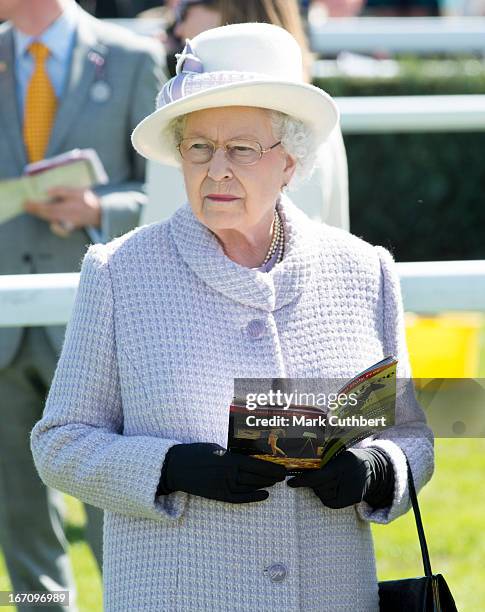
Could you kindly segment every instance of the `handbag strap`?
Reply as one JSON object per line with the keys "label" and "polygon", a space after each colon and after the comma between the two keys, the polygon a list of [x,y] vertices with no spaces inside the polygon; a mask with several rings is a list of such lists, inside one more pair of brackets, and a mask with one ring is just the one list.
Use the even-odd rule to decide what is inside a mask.
{"label": "handbag strap", "polygon": [[408,472],[408,481],[409,493],[412,504],[419,538],[424,570],[426,576],[431,578],[432,574],[431,566],[427,544],[423,527],[420,511],[412,473],[409,462],[406,455],[407,470]]}

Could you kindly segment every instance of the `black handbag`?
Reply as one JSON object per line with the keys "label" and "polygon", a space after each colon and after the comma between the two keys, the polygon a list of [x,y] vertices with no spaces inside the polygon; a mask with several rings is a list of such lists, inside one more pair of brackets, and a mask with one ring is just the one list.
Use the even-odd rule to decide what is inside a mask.
{"label": "black handbag", "polygon": [[416,578],[382,581],[378,582],[379,592],[379,612],[458,612],[455,603],[444,577],[440,574],[433,575],[416,493],[412,474],[409,462],[406,457],[408,473],[408,483],[421,549],[425,576]]}

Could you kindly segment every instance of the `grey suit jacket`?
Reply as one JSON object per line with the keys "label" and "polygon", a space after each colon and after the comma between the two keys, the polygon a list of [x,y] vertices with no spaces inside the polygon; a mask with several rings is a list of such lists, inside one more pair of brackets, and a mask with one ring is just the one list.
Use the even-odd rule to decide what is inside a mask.
{"label": "grey suit jacket", "polygon": [[[143,159],[133,151],[130,141],[130,135],[135,125],[155,108],[155,97],[164,79],[162,68],[164,57],[162,47],[153,41],[136,36],[127,30],[100,22],[79,8],[79,20],[66,91],[61,99],[46,154],[46,158],[76,148],[93,147],[98,153],[106,169],[110,183],[96,190],[101,197],[102,211],[102,232],[107,240],[124,233],[137,225],[141,207],[146,198],[142,190],[145,166]],[[75,231],[67,238],[60,238],[50,231],[48,223],[31,215],[24,214],[0,225],[0,274],[22,274],[78,271],[84,253],[92,241],[86,229]],[[20,176],[27,162],[15,89],[13,28],[7,23],[0,27],[0,111],[0,179]],[[0,369],[11,361],[21,340],[23,330],[19,328],[2,328],[0,332]],[[103,80],[108,84],[111,96],[105,101],[96,101],[91,94],[95,80]],[[49,337],[55,349],[60,352],[64,335],[64,326],[47,327]],[[105,59],[102,73],[96,69],[93,53]]]}

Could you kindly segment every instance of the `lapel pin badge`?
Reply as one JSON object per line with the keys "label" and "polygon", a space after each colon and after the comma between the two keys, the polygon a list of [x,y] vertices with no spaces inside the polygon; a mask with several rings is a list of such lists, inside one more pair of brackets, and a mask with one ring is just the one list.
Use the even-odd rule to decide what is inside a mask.
{"label": "lapel pin badge", "polygon": [[97,80],[92,86],[90,92],[91,97],[93,101],[101,103],[108,101],[111,95],[111,89],[107,82],[103,80]]}
{"label": "lapel pin badge", "polygon": [[95,68],[95,81],[91,87],[90,94],[91,99],[95,102],[102,103],[108,101],[111,96],[111,86],[106,82],[105,75],[105,58],[94,50],[88,53],[88,60],[94,64]]}

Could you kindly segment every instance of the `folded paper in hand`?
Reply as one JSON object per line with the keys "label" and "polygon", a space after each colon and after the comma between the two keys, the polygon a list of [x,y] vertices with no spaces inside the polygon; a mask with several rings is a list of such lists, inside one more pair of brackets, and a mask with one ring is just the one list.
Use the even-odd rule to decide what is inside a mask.
{"label": "folded paper in hand", "polygon": [[18,178],[0,181],[0,224],[8,221],[16,216],[24,213],[24,204],[26,200],[41,201],[49,200],[48,190],[54,187],[88,188],[108,183],[108,178],[102,163],[94,149],[75,149],[63,154],[28,165],[25,169],[24,175]]}

